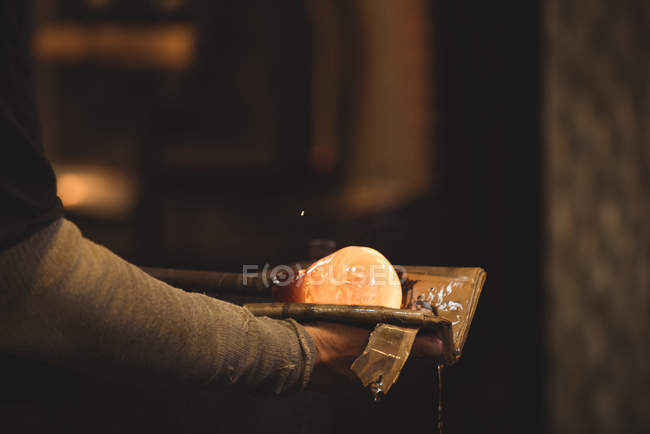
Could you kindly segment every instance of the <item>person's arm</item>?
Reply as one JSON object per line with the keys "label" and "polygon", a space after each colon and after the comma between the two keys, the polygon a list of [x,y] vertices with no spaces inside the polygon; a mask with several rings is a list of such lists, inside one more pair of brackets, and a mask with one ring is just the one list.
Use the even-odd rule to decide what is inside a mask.
{"label": "person's arm", "polygon": [[0,253],[0,351],[42,360],[115,378],[121,381],[198,386],[234,384],[251,389],[271,390],[277,392],[303,388],[309,381],[316,354],[313,340],[301,325],[293,321],[281,321],[254,317],[243,308],[196,293],[188,293],[158,281],[104,248],[84,238],[73,223],[60,219],[21,243]]}
{"label": "person's arm", "polygon": [[[59,219],[23,242],[0,253],[0,351],[82,370],[121,381],[173,386],[208,387],[233,384],[244,388],[280,392],[303,389],[311,381],[320,390],[337,390],[346,384],[360,384],[348,367],[360,355],[368,339],[369,330],[338,324],[316,323],[304,327],[292,320],[283,321],[254,317],[245,309],[201,294],[185,292],[157,280],[100,246],[84,238],[75,225],[65,219]],[[416,339],[413,354],[432,359],[441,354],[441,343],[437,338],[423,336]]]}

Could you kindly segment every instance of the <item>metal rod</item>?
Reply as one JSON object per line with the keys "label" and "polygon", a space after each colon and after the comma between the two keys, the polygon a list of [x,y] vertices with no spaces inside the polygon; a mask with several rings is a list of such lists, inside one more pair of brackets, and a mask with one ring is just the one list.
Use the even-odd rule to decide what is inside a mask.
{"label": "metal rod", "polygon": [[271,298],[272,293],[271,288],[273,282],[269,275],[251,273],[247,275],[236,273],[190,270],[173,269],[152,267],[141,267],[142,270],[153,277],[171,285],[188,291],[222,295],[250,296]]}
{"label": "metal rod", "polygon": [[442,327],[450,327],[451,323],[447,320],[424,311],[398,309],[379,306],[367,306],[305,303],[288,303],[279,302],[275,303],[254,303],[243,305],[256,316],[266,316],[277,319],[290,317],[296,319],[308,321],[321,320],[374,325],[378,323],[388,323],[401,326],[438,330]]}

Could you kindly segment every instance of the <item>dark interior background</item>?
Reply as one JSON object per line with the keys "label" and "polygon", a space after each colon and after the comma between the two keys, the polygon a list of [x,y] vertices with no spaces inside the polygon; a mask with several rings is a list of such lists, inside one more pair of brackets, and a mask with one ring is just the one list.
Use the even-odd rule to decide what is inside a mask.
{"label": "dark interior background", "polygon": [[[136,264],[210,270],[240,271],[243,264],[278,264],[313,258],[310,240],[333,240],[337,246],[366,245],[378,249],[395,264],[477,266],[486,268],[488,277],[461,361],[444,372],[445,432],[567,432],[561,427],[590,426],[555,423],[548,404],[547,301],[544,251],[548,242],[545,199],[544,76],[549,27],[543,27],[546,8],[540,1],[511,2],[333,1],[65,1],[35,2],[35,52],[39,75],[38,85],[47,154],[55,164],[60,183],[72,189],[67,214],[86,235]],[[432,366],[415,366],[405,371],[387,399],[375,405],[365,396],[326,396],[311,392],[289,397],[260,397],[229,391],[219,396],[181,391],[149,391],[40,366],[44,374],[24,386],[27,404],[16,412],[16,420],[24,424],[31,405],[43,409],[41,419],[28,421],[36,428],[61,423],[71,431],[100,427],[109,432],[141,431],[176,432],[433,432],[435,402]],[[390,85],[375,87],[376,99],[361,91],[378,60],[404,52],[422,57],[429,68],[416,79],[400,68],[402,58],[396,57],[391,83],[412,83],[417,94],[426,96],[421,106],[394,106],[396,131],[401,134],[399,112],[411,110],[426,120],[418,146],[409,146],[409,139],[364,142],[365,100],[378,101],[390,115]],[[394,160],[406,174],[412,161],[422,175],[394,192],[382,187],[347,191],[362,173],[382,178],[363,164],[363,156],[376,152],[380,162]],[[314,124],[329,118],[331,140],[319,145]],[[105,46],[93,39],[105,28],[113,29]],[[381,45],[392,31],[398,32],[398,46]],[[82,188],[77,183],[94,176],[101,180]],[[333,105],[323,108],[324,95],[335,95]],[[643,418],[629,422],[634,429],[643,428]],[[133,55],[120,38],[133,41]],[[81,49],[71,41],[86,41],[89,48]],[[109,198],[85,203],[88,196]],[[386,118],[376,119],[378,130]]]}

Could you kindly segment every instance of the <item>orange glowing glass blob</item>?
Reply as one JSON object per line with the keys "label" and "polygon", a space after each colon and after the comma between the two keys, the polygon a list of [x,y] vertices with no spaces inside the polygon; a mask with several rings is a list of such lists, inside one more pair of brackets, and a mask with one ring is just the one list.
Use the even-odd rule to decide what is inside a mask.
{"label": "orange glowing glass blob", "polygon": [[386,258],[376,250],[366,247],[350,246],[339,250],[315,262],[307,270],[301,270],[297,277],[290,284],[274,289],[274,297],[283,301],[328,304],[382,306],[396,308],[400,308],[402,299],[402,289],[400,280],[394,268]]}

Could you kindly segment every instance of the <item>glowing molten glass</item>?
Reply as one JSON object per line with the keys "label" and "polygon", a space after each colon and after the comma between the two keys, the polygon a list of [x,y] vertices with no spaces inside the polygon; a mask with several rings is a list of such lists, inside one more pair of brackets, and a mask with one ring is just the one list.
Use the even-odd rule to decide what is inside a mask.
{"label": "glowing molten glass", "polygon": [[315,262],[306,270],[302,270],[294,281],[288,285],[274,290],[274,297],[283,301],[330,304],[382,306],[396,308],[400,308],[402,297],[402,288],[398,276],[390,262],[380,253],[372,248],[351,246],[339,250]]}

